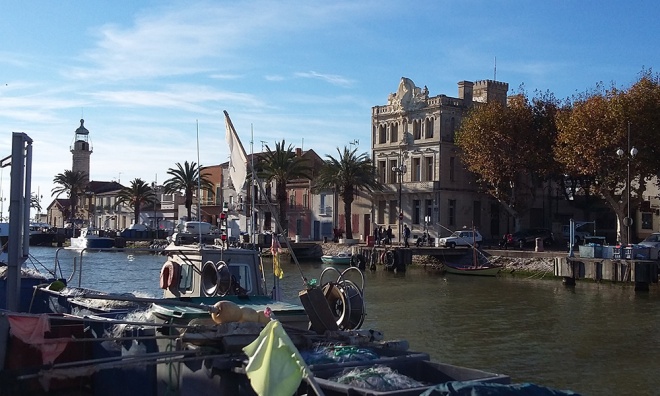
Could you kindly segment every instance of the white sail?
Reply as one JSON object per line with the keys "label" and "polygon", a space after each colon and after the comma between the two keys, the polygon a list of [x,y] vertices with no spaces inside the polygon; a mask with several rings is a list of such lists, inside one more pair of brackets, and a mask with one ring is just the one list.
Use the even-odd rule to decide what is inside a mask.
{"label": "white sail", "polygon": [[245,183],[247,175],[247,155],[229,117],[227,111],[224,111],[226,122],[226,141],[230,150],[229,175],[236,191],[241,191]]}

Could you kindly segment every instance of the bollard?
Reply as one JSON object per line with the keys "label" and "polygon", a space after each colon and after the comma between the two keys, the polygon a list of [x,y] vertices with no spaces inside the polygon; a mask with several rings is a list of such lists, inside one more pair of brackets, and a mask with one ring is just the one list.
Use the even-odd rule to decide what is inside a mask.
{"label": "bollard", "polygon": [[536,238],[535,240],[536,244],[535,251],[538,252],[543,252],[544,250],[543,242],[542,238]]}

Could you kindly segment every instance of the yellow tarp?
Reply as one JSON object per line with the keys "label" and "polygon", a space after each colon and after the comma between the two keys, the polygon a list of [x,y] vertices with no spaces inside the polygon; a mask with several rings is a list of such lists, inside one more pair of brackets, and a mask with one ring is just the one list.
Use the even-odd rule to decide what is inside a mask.
{"label": "yellow tarp", "polygon": [[273,254],[273,269],[274,275],[281,279],[283,278],[283,271],[280,262],[279,254],[275,254],[274,256]]}
{"label": "yellow tarp", "polygon": [[260,396],[291,396],[299,386],[301,380],[306,374],[306,365],[297,349],[283,328],[280,322],[272,319],[265,327],[255,341],[243,348],[249,359],[246,369],[247,375],[255,392]]}

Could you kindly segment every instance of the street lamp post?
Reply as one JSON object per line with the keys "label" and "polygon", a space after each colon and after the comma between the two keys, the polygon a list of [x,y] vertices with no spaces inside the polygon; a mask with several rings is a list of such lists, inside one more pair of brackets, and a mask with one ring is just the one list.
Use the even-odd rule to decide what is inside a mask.
{"label": "street lamp post", "polygon": [[392,167],[392,171],[396,173],[398,177],[398,199],[399,211],[398,220],[399,218],[398,225],[398,238],[399,246],[401,246],[402,226],[403,217],[402,194],[402,183],[403,175],[406,171],[406,168],[402,160],[402,153],[400,149],[399,158],[399,162],[398,166]]}
{"label": "street lamp post", "polygon": [[631,161],[636,155],[639,151],[633,146],[631,149],[630,142],[631,144],[630,133],[630,122],[628,122],[627,141],[627,155],[621,148],[617,149],[616,154],[620,157],[626,155],[627,163],[627,182],[626,186],[627,194],[627,216],[624,220],[624,226],[626,226],[626,244],[629,245],[631,241],[631,237],[630,233],[633,222],[631,215],[631,184],[630,167]]}
{"label": "street lamp post", "polygon": [[157,181],[153,181],[155,182],[152,182],[152,189],[154,193],[155,197],[155,199],[153,203],[154,215],[154,219],[153,226],[157,233],[159,229],[159,221],[160,219],[157,212],[158,206],[157,206],[160,202],[159,191],[160,189],[157,183]]}

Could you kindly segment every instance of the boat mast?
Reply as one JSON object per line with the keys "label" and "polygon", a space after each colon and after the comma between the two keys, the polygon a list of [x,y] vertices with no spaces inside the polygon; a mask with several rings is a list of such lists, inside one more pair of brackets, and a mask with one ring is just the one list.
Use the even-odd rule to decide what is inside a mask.
{"label": "boat mast", "polygon": [[[31,192],[32,150],[32,139],[24,133],[14,132],[12,138],[11,172],[9,220],[7,278],[6,301],[6,308],[11,311],[20,311],[21,269],[23,263],[29,255],[29,217]],[[0,166],[7,166],[4,161],[8,158],[4,158]]]}
{"label": "boat mast", "polygon": [[198,230],[199,244],[202,244],[201,217],[201,171],[199,143],[199,127],[198,120],[196,120],[197,156],[198,177],[197,184],[197,212]]}
{"label": "boat mast", "polygon": [[254,186],[255,182],[254,167],[254,138],[253,125],[251,122],[251,142],[250,140],[251,156],[250,160],[251,162],[251,177],[249,189],[248,193],[250,194],[251,198],[251,203],[249,220],[250,224],[249,231],[250,229],[250,239],[254,248],[255,244],[255,240],[254,239],[256,235],[255,224],[256,224],[255,215],[255,201]]}

